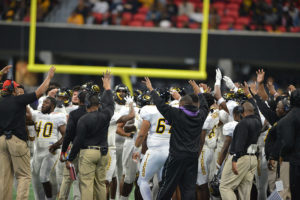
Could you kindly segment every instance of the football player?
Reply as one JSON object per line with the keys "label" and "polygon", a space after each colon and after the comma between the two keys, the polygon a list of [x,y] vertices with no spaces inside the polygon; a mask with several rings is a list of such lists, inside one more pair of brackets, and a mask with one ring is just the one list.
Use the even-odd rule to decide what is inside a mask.
{"label": "football player", "polygon": [[[123,186],[122,182],[123,172],[122,159],[123,149],[123,145],[125,141],[125,137],[127,136],[122,136],[118,134],[116,136],[115,134],[116,153],[116,168],[118,183],[119,187],[119,191],[121,194],[121,190]],[[120,112],[121,109],[125,106],[126,102],[125,97],[129,96],[129,90],[127,86],[123,84],[118,84],[120,85],[115,86],[114,93],[115,108],[115,112]]]}
{"label": "football player", "polygon": [[66,128],[66,115],[59,113],[53,112],[56,106],[56,100],[51,97],[47,97],[44,101],[42,106],[41,111],[32,111],[32,119],[35,123],[36,137],[36,147],[34,152],[32,165],[33,167],[33,177],[37,177],[42,184],[45,194],[48,199],[55,199],[55,194],[56,188],[54,188],[50,181],[50,174],[54,169],[55,163],[58,159],[58,155],[57,150],[60,146],[63,138],[59,139],[59,132],[64,135]]}
{"label": "football player", "polygon": [[210,169],[211,169],[211,164],[213,161],[214,155],[214,151],[217,145],[217,139],[216,130],[219,123],[219,110],[214,101],[214,97],[210,94],[209,93],[205,93],[203,94],[207,102],[209,107],[211,108],[211,111],[208,115],[205,121],[202,129],[201,138],[202,143],[201,147],[202,147],[198,162],[198,166],[197,187],[197,199],[201,199],[208,200],[209,198],[208,182],[212,172]]}
{"label": "football player", "polygon": [[142,108],[140,112],[140,116],[143,121],[142,122],[137,138],[135,142],[135,148],[133,158],[135,161],[139,156],[140,152],[136,150],[142,145],[142,144],[147,136],[147,145],[148,149],[145,154],[142,161],[139,171],[139,175],[138,184],[140,188],[141,193],[144,200],[149,200],[153,199],[152,194],[150,188],[149,182],[157,173],[159,181],[161,180],[161,175],[163,166],[168,156],[169,152],[170,127],[167,123],[164,118],[157,109],[155,105],[147,105]]}

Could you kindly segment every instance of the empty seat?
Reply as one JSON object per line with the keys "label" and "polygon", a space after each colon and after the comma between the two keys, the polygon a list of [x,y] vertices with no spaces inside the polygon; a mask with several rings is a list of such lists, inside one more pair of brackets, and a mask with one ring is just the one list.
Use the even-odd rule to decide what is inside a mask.
{"label": "empty seat", "polygon": [[144,21],[144,26],[147,27],[154,27],[154,22],[152,21],[146,21],[145,23]]}
{"label": "empty seat", "polygon": [[134,21],[139,21],[144,22],[146,19],[146,15],[144,14],[135,14],[133,18]]}
{"label": "empty seat", "polygon": [[234,21],[234,18],[230,17],[225,17],[225,16],[221,18],[221,24],[225,24],[234,23],[235,19]]}
{"label": "empty seat", "polygon": [[229,25],[227,24],[220,24],[218,27],[219,30],[228,30],[229,29]]}
{"label": "empty seat", "polygon": [[250,18],[246,17],[241,17],[237,19],[236,20],[236,24],[244,25],[248,25],[250,22]]}
{"label": "empty seat", "polygon": [[138,27],[142,27],[143,25],[144,24],[140,21],[131,21],[129,24],[129,26]]}

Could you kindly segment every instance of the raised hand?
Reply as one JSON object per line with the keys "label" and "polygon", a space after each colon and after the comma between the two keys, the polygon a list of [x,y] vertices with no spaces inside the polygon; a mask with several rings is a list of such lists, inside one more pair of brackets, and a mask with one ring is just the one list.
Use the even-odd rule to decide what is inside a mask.
{"label": "raised hand", "polygon": [[236,86],[235,85],[231,79],[230,77],[224,76],[223,79],[224,80],[227,87],[231,90],[235,90]]}
{"label": "raised hand", "polygon": [[201,83],[199,85],[200,89],[202,87],[205,93],[210,93],[211,91],[211,89],[207,84]]}
{"label": "raised hand", "polygon": [[272,81],[268,81],[267,83],[267,87],[271,95],[275,95],[276,93],[276,91]]}
{"label": "raised hand", "polygon": [[181,97],[181,95],[175,90],[174,90],[170,91],[170,92],[172,96],[175,100],[179,100]]}
{"label": "raised hand", "polygon": [[250,89],[253,95],[256,95],[258,91],[257,88],[256,82],[250,84]]}
{"label": "raised hand", "polygon": [[194,91],[194,92],[197,96],[200,92],[201,94],[200,88],[194,80],[190,80],[189,83],[192,87]]}
{"label": "raised hand", "polygon": [[256,71],[257,77],[257,82],[258,84],[262,84],[264,80],[265,73],[263,69]]}
{"label": "raised hand", "polygon": [[221,85],[222,75],[222,74],[219,68],[217,69],[216,70],[216,80],[215,85],[219,85],[220,86]]}
{"label": "raised hand", "polygon": [[12,65],[8,65],[4,67],[0,72],[0,74],[7,74],[12,67]]}
{"label": "raised hand", "polygon": [[144,77],[145,79],[145,81],[142,81],[146,86],[150,92],[151,90],[152,92],[153,88],[150,80],[148,77]]}
{"label": "raised hand", "polygon": [[245,80],[244,82],[243,89],[246,96],[249,97],[247,96],[251,95],[249,90],[249,86],[247,82]]}
{"label": "raised hand", "polygon": [[53,65],[49,70],[48,73],[47,77],[50,79],[52,79],[54,76],[56,69]]}
{"label": "raised hand", "polygon": [[294,85],[289,85],[288,87],[288,91],[292,92],[297,89],[296,88]]}
{"label": "raised hand", "polygon": [[106,70],[105,74],[104,72],[103,75],[102,80],[104,89],[106,90],[110,90],[111,88],[111,74],[109,70]]}
{"label": "raised hand", "polygon": [[124,98],[126,102],[127,105],[129,105],[133,103],[134,101],[133,102],[133,97],[129,96],[128,96]]}

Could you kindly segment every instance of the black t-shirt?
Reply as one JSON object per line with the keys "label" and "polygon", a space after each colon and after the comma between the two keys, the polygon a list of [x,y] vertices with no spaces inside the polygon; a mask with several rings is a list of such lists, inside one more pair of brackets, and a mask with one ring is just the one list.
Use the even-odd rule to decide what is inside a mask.
{"label": "black t-shirt", "polygon": [[32,103],[37,100],[36,94],[34,93],[28,93],[30,94],[26,94],[18,96],[8,96],[0,98],[0,135],[1,135],[5,134],[2,132],[7,131],[12,131],[14,135],[21,139],[25,141],[29,138],[26,132],[26,127],[25,123],[26,119],[26,105]]}

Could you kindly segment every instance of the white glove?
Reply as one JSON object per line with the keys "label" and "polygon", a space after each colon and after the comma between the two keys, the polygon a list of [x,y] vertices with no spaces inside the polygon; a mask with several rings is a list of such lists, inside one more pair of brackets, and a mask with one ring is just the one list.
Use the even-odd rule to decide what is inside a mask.
{"label": "white glove", "polygon": [[238,89],[230,78],[231,77],[224,76],[223,79],[224,80],[226,85],[229,89],[235,91],[233,92],[237,92]]}
{"label": "white glove", "polygon": [[216,69],[216,80],[215,85],[221,86],[219,85],[221,85],[222,75],[220,69],[218,69],[220,68]]}
{"label": "white glove", "polygon": [[133,97],[129,96],[128,96],[124,98],[126,102],[127,105],[129,105],[129,104],[134,102],[133,99]]}

